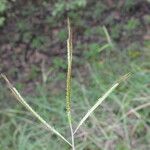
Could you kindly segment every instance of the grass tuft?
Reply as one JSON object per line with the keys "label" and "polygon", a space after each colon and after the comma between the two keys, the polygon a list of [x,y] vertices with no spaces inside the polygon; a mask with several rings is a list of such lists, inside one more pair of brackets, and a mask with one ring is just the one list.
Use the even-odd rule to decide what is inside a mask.
{"label": "grass tuft", "polygon": [[[6,82],[9,88],[13,95],[28,111],[32,113],[34,117],[35,117],[46,127],[52,132],[62,139],[63,139],[63,141],[70,145],[72,148],[72,150],[75,150],[75,140],[74,136],[77,132],[78,130],[91,114],[95,111],[98,106],[100,106],[103,101],[118,87],[120,83],[130,77],[130,73],[127,74],[120,78],[111,88],[107,90],[105,94],[97,100],[95,104],[89,109],[85,115],[79,122],[79,123],[74,131],[73,129],[72,120],[71,109],[72,111],[71,102],[71,90],[72,92],[71,85],[71,81],[72,75],[71,77],[72,71],[72,57],[73,49],[72,38],[72,34],[70,22],[69,17],[67,21],[68,25],[68,30],[67,49],[68,67],[67,71],[66,88],[66,106],[68,121],[70,127],[71,137],[71,143],[62,135],[50,125],[34,110],[24,99],[17,90],[10,82],[7,77],[3,74],[1,74],[1,76]],[[112,43],[110,37],[106,28],[104,26],[104,30],[106,34],[108,41],[108,42],[112,47]]]}

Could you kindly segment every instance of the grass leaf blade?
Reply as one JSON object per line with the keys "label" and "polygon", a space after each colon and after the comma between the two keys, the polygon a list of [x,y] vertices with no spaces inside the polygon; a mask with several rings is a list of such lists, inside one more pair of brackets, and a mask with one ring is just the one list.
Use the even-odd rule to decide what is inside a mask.
{"label": "grass leaf blade", "polygon": [[104,100],[118,87],[120,83],[128,79],[131,75],[131,73],[128,73],[126,74],[119,79],[116,84],[115,84],[101,97],[100,97],[90,110],[86,113],[86,115],[82,118],[74,132],[74,135],[80,127],[86,120],[91,114]]}
{"label": "grass leaf blade", "polygon": [[13,94],[13,95],[22,105],[36,117],[41,123],[45,125],[45,127],[46,127],[51,131],[61,138],[67,143],[71,146],[72,146],[70,142],[64,137],[56,130],[44,120],[41,116],[36,113],[33,109],[24,99],[20,94],[14,86],[13,88],[13,86],[9,81],[7,77],[5,75],[1,74],[1,75],[7,83],[9,88]]}
{"label": "grass leaf blade", "polygon": [[80,127],[86,120],[97,107],[109,96],[112,91],[113,93],[114,88],[115,90],[117,86],[118,88],[119,83],[117,83],[113,85],[102,97],[98,99],[98,100],[93,106],[86,114],[81,120],[78,125],[74,132],[74,135]]}

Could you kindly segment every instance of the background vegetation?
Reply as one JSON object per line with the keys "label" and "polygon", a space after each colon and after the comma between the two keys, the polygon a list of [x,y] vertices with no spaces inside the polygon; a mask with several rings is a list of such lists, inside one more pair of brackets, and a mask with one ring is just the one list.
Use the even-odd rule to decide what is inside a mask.
{"label": "background vegetation", "polygon": [[[67,52],[66,47],[67,34],[66,21],[67,16],[70,17],[73,29],[73,43],[74,47],[73,56],[73,65],[72,104],[73,122],[75,126],[85,113],[108,88],[121,76],[129,72],[132,72],[132,77],[126,82],[121,85],[95,112],[86,122],[77,134],[75,140],[77,149],[82,150],[146,150],[150,149],[150,101],[150,61],[150,4],[149,0],[76,0],[69,1],[61,0],[27,0],[17,1],[0,0],[0,72],[5,73],[21,93],[31,105],[43,118],[49,122],[63,134],[70,138],[69,126],[67,120],[65,106],[65,85],[67,65],[66,56]],[[55,150],[62,149],[66,150],[70,148],[53,134],[47,131],[36,119],[14,100],[1,79],[0,90],[0,150]]]}

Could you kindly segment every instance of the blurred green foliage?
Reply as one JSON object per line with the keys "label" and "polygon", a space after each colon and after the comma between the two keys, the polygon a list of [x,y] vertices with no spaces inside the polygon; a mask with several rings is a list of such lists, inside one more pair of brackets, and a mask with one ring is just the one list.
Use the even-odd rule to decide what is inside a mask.
{"label": "blurred green foliage", "polygon": [[33,38],[31,45],[33,48],[40,49],[44,43],[45,39],[43,36],[37,36]]}
{"label": "blurred green foliage", "polygon": [[149,25],[150,23],[150,15],[148,14],[143,17],[145,24]]}
{"label": "blurred green foliage", "polygon": [[67,37],[67,31],[65,29],[61,29],[58,34],[58,37],[61,42],[66,41]]}
{"label": "blurred green foliage", "polygon": [[130,11],[128,10],[132,9],[132,7],[139,1],[135,0],[125,0],[125,5],[124,3],[123,11]]}
{"label": "blurred green foliage", "polygon": [[7,0],[0,0],[0,27],[4,25],[4,22],[6,18],[5,19],[4,12],[6,11],[7,7]]}
{"label": "blurred green foliage", "polygon": [[125,25],[125,29],[131,31],[137,29],[140,24],[139,20],[134,18],[130,18],[132,19],[128,20],[127,24]]}
{"label": "blurred green foliage", "polygon": [[99,55],[100,48],[101,48],[99,44],[95,43],[91,43],[93,44],[88,44],[87,48],[88,46],[88,51],[85,51],[85,55],[87,58],[96,59]]}
{"label": "blurred green foliage", "polygon": [[54,60],[53,58],[53,62],[52,62],[55,68],[58,69],[66,69],[67,67],[66,60],[62,58],[57,58],[57,56]]}
{"label": "blurred green foliage", "polygon": [[53,16],[55,17],[59,17],[65,13],[65,12],[69,12],[76,11],[79,9],[81,9],[85,7],[87,2],[87,0],[81,0],[71,1],[59,0],[59,1],[55,3],[52,13]]}

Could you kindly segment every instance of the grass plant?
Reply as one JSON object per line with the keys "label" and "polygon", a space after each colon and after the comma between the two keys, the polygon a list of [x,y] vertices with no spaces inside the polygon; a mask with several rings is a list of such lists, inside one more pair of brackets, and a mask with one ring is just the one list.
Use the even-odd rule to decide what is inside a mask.
{"label": "grass plant", "polygon": [[[95,125],[96,124],[103,129],[103,133],[104,137],[101,137],[101,141],[107,139],[108,141],[115,137],[113,132],[110,132],[110,135],[106,134],[112,129],[114,129],[113,127],[118,125],[122,119],[123,115],[125,119],[123,122],[124,126],[123,129],[125,132],[127,145],[129,145],[125,148],[128,150],[130,147],[130,138],[128,134],[128,122],[126,117],[130,114],[137,111],[149,106],[149,103],[147,103],[147,99],[145,104],[141,104],[141,105],[134,108],[129,108],[129,103],[127,103],[124,99],[124,102],[123,100],[124,106],[121,101],[118,100],[117,96],[112,93],[120,84],[120,82],[124,81],[125,80],[129,77],[129,74],[125,75],[126,76],[121,77],[121,79],[117,81],[107,90],[103,87],[102,91],[106,91],[105,94],[96,101],[81,118],[74,130],[73,126],[73,122],[76,118],[80,118],[78,115],[74,116],[72,112],[73,109],[71,104],[72,100],[74,97],[71,96],[73,91],[71,86],[72,62],[72,55],[73,51],[72,40],[71,28],[69,18],[68,21],[68,33],[67,48],[68,64],[66,92],[66,105],[68,122],[70,129],[71,137],[69,140],[65,137],[37,113],[25,100],[20,94],[17,89],[13,86],[4,74],[0,74],[5,80],[14,97],[35,117],[48,129],[59,137],[70,146],[72,150],[79,149],[83,149],[88,146],[88,144],[88,143],[81,144],[81,143],[77,145],[75,143],[75,137],[77,134],[77,132],[80,128],[81,132],[82,130],[80,127],[85,123],[85,126],[88,125],[88,122],[84,123],[89,117],[89,122],[94,122],[91,126],[91,130],[95,130],[94,124]],[[113,99],[115,99],[115,103],[118,104],[121,110],[122,116],[121,114],[120,120],[114,120],[113,124],[107,125],[103,122],[100,123],[106,128],[103,128],[100,126],[98,121],[96,121],[96,117],[94,117],[94,111],[95,113],[97,107],[101,105],[102,103],[110,94]],[[25,146],[29,138],[27,135],[25,140],[26,125],[25,125],[23,130],[21,131],[19,144],[20,146],[16,147],[20,150],[24,150],[26,149],[22,147]],[[94,149],[96,147],[92,145],[92,143],[94,143],[101,150],[101,146],[97,143],[99,143],[97,137],[93,135],[91,136],[87,136],[88,140],[92,142],[89,147]],[[100,80],[98,80],[98,76],[100,76],[93,72],[95,71],[90,71],[91,75],[93,76],[94,80],[93,82],[97,82],[97,86],[101,85],[104,81]],[[29,149],[35,149],[36,146],[38,148],[37,149],[41,149],[43,150],[47,148],[48,150],[48,147],[44,148],[45,146],[41,144],[40,144],[39,148],[38,146],[39,142],[33,144],[36,144],[32,146],[30,144]],[[82,92],[84,91],[86,93],[85,95],[91,94],[92,91],[92,97],[94,93],[94,92],[91,88],[91,92],[85,88]],[[101,118],[103,120],[108,119],[105,114],[97,113],[102,115]],[[45,139],[51,137],[48,135],[46,136],[41,137],[41,141]],[[85,112],[86,105],[81,105],[81,102],[77,101],[77,103],[79,102],[80,107],[83,106]],[[136,87],[134,92],[132,91],[131,95],[136,93],[136,91],[137,87]],[[57,149],[58,148],[55,144],[52,148]],[[141,123],[140,121],[137,123],[137,127]],[[103,149],[108,150],[107,145]],[[126,105],[129,110],[128,110],[126,114]],[[15,113],[10,111],[8,114]],[[43,135],[42,130],[39,134]],[[91,105],[91,102],[88,102],[89,106]],[[132,85],[134,86],[138,86],[138,82],[137,81],[137,85]],[[25,112],[21,113],[24,114],[28,114]],[[119,92],[118,90],[122,90],[123,89],[118,89],[117,92]],[[50,108],[44,107],[48,110]],[[87,135],[89,131],[90,132],[91,131],[87,130]],[[22,144],[23,139],[24,140],[24,144]],[[84,99],[88,99],[85,96]],[[7,127],[10,124],[6,124]],[[144,120],[144,125],[146,124]],[[127,97],[124,97],[125,100]],[[14,138],[16,137],[14,134]],[[53,146],[53,143],[49,143],[52,144]],[[145,78],[147,78],[146,75]],[[102,110],[97,110],[100,111]],[[41,127],[40,125],[39,128]],[[37,140],[38,141],[38,137]]]}

